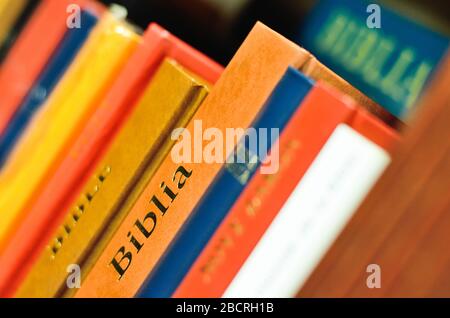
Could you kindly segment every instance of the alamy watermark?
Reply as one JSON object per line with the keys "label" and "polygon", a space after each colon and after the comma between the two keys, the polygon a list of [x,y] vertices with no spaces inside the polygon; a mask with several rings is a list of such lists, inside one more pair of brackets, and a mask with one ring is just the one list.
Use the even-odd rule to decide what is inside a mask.
{"label": "alamy watermark", "polygon": [[379,5],[377,4],[369,4],[367,7],[366,12],[370,14],[366,20],[366,24],[369,29],[380,29],[381,27],[381,9]]}
{"label": "alamy watermark", "polygon": [[381,267],[377,264],[369,264],[366,269],[366,272],[369,273],[369,274],[366,280],[366,286],[370,289],[377,289],[381,288]]}
{"label": "alamy watermark", "polygon": [[261,174],[275,174],[279,168],[279,148],[278,144],[279,132],[279,128],[250,128],[246,129],[240,128],[226,128],[224,132],[222,129],[211,127],[204,129],[202,120],[194,120],[193,125],[193,135],[189,130],[182,128],[174,129],[171,135],[171,139],[177,142],[172,149],[171,154],[173,162],[178,164],[189,163],[201,163],[244,164],[252,166],[260,165]]}
{"label": "alamy watermark", "polygon": [[77,289],[81,288],[81,269],[79,265],[77,264],[70,264],[67,268],[66,270],[68,274],[66,281],[66,285],[68,289]]}
{"label": "alamy watermark", "polygon": [[67,12],[68,16],[66,20],[66,24],[68,29],[80,29],[81,27],[81,9],[79,5],[73,4],[69,4],[66,9],[66,14]]}

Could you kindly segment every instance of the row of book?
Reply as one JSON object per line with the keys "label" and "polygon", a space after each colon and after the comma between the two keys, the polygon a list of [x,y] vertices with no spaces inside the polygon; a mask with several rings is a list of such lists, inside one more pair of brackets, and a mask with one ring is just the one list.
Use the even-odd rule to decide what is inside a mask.
{"label": "row of book", "polygon": [[[383,29],[367,28],[367,2],[322,0],[317,5],[294,43],[261,23],[256,24],[225,68],[152,22],[143,33],[126,19],[126,9],[116,5],[110,7],[93,0],[0,0],[0,41],[2,56],[0,74],[0,297],[291,297],[308,291],[323,263],[359,212],[371,197],[369,193],[388,166],[408,144],[410,128],[413,132],[421,110],[429,106],[416,107],[436,70],[448,68],[443,61],[450,39],[387,10],[383,12]],[[232,135],[230,144],[224,144],[229,128],[256,131],[257,143],[249,133]]]}

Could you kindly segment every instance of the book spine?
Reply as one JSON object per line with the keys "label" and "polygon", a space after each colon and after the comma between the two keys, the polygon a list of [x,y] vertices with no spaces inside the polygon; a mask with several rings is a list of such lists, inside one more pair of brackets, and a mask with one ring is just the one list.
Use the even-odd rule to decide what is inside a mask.
{"label": "book spine", "polygon": [[221,66],[174,36],[153,22],[147,29],[139,46],[128,62],[97,110],[87,124],[64,160],[48,182],[42,189],[35,202],[30,202],[27,208],[30,211],[10,240],[7,249],[0,254],[0,261],[3,265],[0,269],[0,295],[11,294],[17,287],[52,237],[55,230],[63,221],[64,214],[82,191],[83,186],[94,172],[95,167],[110,143],[130,114],[146,86],[152,78],[165,57],[175,59],[180,65],[206,79],[212,83],[216,82],[223,70]]}
{"label": "book spine", "polygon": [[[288,199],[225,292],[223,297],[294,297],[298,291],[358,207],[391,159],[386,151],[357,132],[346,124],[339,124],[322,149],[303,178]],[[266,266],[260,266],[262,260]]]}
{"label": "book spine", "polygon": [[[167,153],[166,137],[173,126],[187,117],[186,121],[193,115],[207,93],[206,88],[186,73],[174,62],[169,60],[162,64],[125,125],[113,142],[104,157],[98,164],[93,175],[67,213],[65,220],[42,254],[18,292],[18,296],[57,296],[67,288],[65,284],[67,274],[66,269],[71,264],[79,264],[82,271],[81,280],[90,272],[87,263],[91,250],[100,248],[104,233],[108,231],[114,231],[112,221],[115,217],[115,213],[124,199],[128,196],[144,170],[158,165],[157,159],[160,151]],[[35,288],[45,284],[45,290]]]}
{"label": "book spine", "polygon": [[[176,163],[169,154],[164,160],[158,171],[151,180],[97,262],[76,296],[80,297],[93,296],[134,296],[143,282],[204,193],[222,167],[221,163]],[[194,136],[194,130],[200,121],[203,129],[214,128],[224,133],[227,127],[248,128],[289,65],[297,65],[310,55],[308,53],[263,25],[258,23],[235,56],[200,109],[191,121],[185,131]],[[130,231],[134,232],[137,220],[145,221],[148,228],[154,227],[151,233],[142,243],[143,245],[138,254],[127,236]],[[178,194],[173,201],[167,195],[169,189]],[[118,273],[110,263],[117,263],[124,269]],[[155,206],[155,200],[164,200],[164,206]],[[236,141],[228,153],[224,153],[226,158],[233,151]],[[150,211],[154,213],[154,223],[148,216]],[[164,187],[160,188],[163,181]]]}
{"label": "book spine", "polygon": [[[6,165],[1,177],[4,182],[0,183],[0,206],[8,212],[3,214],[3,220],[0,224],[0,246],[4,247],[7,237],[14,229],[26,212],[25,208],[38,192],[54,170],[66,155],[67,151],[83,128],[86,121],[95,110],[121,68],[135,48],[139,37],[134,32],[127,28],[123,22],[107,14],[89,37],[88,41],[52,94],[47,103],[45,109],[33,123],[33,127],[24,135],[13,156],[14,161]],[[116,50],[116,54],[107,54],[112,49]]]}
{"label": "book spine", "polygon": [[10,153],[35,113],[44,103],[51,93],[58,82],[74,59],[77,53],[84,43],[97,22],[98,18],[90,13],[83,10],[80,17],[83,22],[81,28],[69,29],[63,38],[56,51],[50,58],[49,62],[27,95],[14,114],[5,130],[0,136],[0,168],[7,159],[8,154]]}
{"label": "book spine", "polygon": [[437,66],[448,50],[450,41],[448,37],[435,32],[409,19],[404,18],[385,6],[374,5],[367,1],[342,0],[344,1],[320,0],[310,15],[297,39],[300,43],[326,65],[342,76],[368,96],[384,107],[391,113],[402,120],[407,121],[411,112]]}
{"label": "book spine", "polygon": [[20,26],[19,22],[21,17],[22,11],[27,11],[27,7],[30,5],[31,1],[25,0],[3,0],[0,4],[0,64],[1,62],[4,50],[8,47],[8,38],[10,34],[15,32],[14,28],[16,25]]}
{"label": "book spine", "polygon": [[[177,234],[170,246],[158,263],[141,288],[138,297],[170,297],[183,278],[198,255],[245,187],[247,183],[265,160],[266,153],[260,149],[253,149],[242,139],[232,156],[243,157],[242,153],[250,158],[256,158],[253,163],[245,159],[243,163],[227,163],[215,179],[213,184],[202,198],[198,206],[194,209],[189,218]],[[282,132],[286,124],[312,86],[312,82],[298,71],[290,67],[277,86],[258,117],[251,127],[259,134],[259,138],[267,137],[268,151],[278,138],[271,136],[274,128],[278,134]]]}
{"label": "book spine", "polygon": [[351,127],[356,131],[362,135],[368,137],[373,142],[385,150],[390,154],[394,153],[401,141],[401,138],[398,132],[387,126],[376,118],[375,118],[364,109],[362,108],[358,108],[354,117],[351,123]]}
{"label": "book spine", "polygon": [[352,103],[342,102],[338,95],[331,94],[328,88],[319,82],[311,91],[290,121],[284,132],[280,135],[280,169],[275,175],[264,175],[258,172],[249,183],[228,214],[193,265],[173,296],[182,298],[187,297],[221,297],[232,280],[280,209],[308,168],[337,125],[342,122],[347,122],[354,116],[355,108]]}
{"label": "book spine", "polygon": [[23,100],[40,74],[61,41],[67,29],[66,21],[67,17],[66,9],[69,4],[78,4],[83,8],[88,9],[92,12],[99,13],[103,12],[104,7],[97,3],[87,0],[47,0],[41,2],[34,12],[23,31],[17,39],[2,64],[0,72],[0,90],[2,97],[2,110],[0,113],[0,135],[4,131],[17,108]]}
{"label": "book spine", "polygon": [[210,83],[216,83],[223,72],[223,67],[195,49],[155,23],[151,23],[147,32],[149,36],[157,34],[159,37],[164,39],[167,44],[166,55],[176,60],[192,72],[199,75],[206,81]]}

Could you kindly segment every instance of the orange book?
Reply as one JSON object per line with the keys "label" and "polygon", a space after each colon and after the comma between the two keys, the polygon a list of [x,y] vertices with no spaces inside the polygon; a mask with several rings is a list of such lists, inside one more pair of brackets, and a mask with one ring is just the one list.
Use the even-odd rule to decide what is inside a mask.
{"label": "orange book", "polygon": [[32,201],[26,206],[27,216],[21,222],[19,227],[10,238],[7,246],[0,254],[0,261],[3,265],[0,269],[0,296],[10,295],[18,286],[52,237],[64,218],[65,212],[75,200],[86,182],[93,173],[97,163],[124,122],[161,63],[167,57],[172,58],[186,68],[212,83],[216,82],[222,72],[222,67],[177,38],[159,26],[153,23],[149,26],[142,39],[137,50],[131,57],[97,110],[77,138],[66,157]]}
{"label": "orange book", "polygon": [[[120,227],[77,293],[77,297],[107,296],[112,297],[133,297],[140,286],[185,220],[222,166],[221,163],[204,164],[200,163],[176,164],[169,155],[164,161],[125,220]],[[187,131],[193,135],[195,126],[201,121],[203,129],[213,127],[222,131],[230,127],[248,127],[263,105],[289,65],[300,66],[309,58],[310,54],[258,22],[226,69],[209,96],[188,126]],[[144,224],[148,235],[139,234],[134,226],[137,220]],[[138,255],[129,240],[138,240],[143,244]],[[173,202],[166,196],[171,191],[176,191],[177,195]],[[124,268],[122,276],[116,271],[117,263]],[[160,200],[164,207],[157,203],[160,207],[153,205]],[[115,259],[116,266],[111,265]],[[152,214],[155,218],[152,224]],[[225,157],[230,153],[224,152]],[[166,213],[161,212],[166,208]]]}
{"label": "orange book", "polygon": [[99,15],[104,11],[104,7],[99,3],[89,0],[43,0],[32,16],[3,63],[0,73],[0,94],[1,98],[0,113],[0,134],[4,131],[9,121],[24,98],[31,88],[62,39],[67,29],[66,21],[68,17],[67,8],[69,4],[78,4],[83,8]]}
{"label": "orange book", "polygon": [[178,298],[189,297],[221,297],[282,206],[339,123],[347,123],[364,135],[371,136],[376,143],[392,148],[397,141],[396,135],[383,124],[365,111],[357,108],[346,98],[319,83],[313,88],[289,123],[279,140],[280,158],[280,169],[275,175],[265,175],[258,171],[237,201],[193,265],[173,296]]}

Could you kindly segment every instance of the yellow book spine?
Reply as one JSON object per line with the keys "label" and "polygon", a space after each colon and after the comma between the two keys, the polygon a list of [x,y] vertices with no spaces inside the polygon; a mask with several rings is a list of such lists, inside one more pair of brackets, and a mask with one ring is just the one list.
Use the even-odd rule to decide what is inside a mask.
{"label": "yellow book spine", "polygon": [[118,20],[110,14],[106,14],[94,31],[68,71],[44,107],[42,112],[38,114],[6,166],[0,177],[0,210],[3,211],[0,216],[0,249],[4,244],[9,232],[14,229],[16,222],[18,222],[40,187],[46,180],[65,156],[71,144],[89,117],[98,105],[122,67],[137,46],[140,37],[131,30],[124,21]]}
{"label": "yellow book spine", "polygon": [[81,268],[81,280],[85,278],[96,259],[108,242],[132,205],[130,201],[134,201],[156,170],[175,142],[169,137],[174,128],[183,127],[188,123],[208,93],[208,86],[171,60],[166,60],[162,64],[142,96],[135,109],[112,143],[105,155],[96,167],[96,172],[85,186],[79,198],[67,212],[65,221],[58,231],[54,239],[50,241],[17,293],[17,297],[51,297],[72,294],[66,287],[67,269],[71,264],[78,264]]}
{"label": "yellow book spine", "polygon": [[29,0],[1,0],[0,3],[0,45],[2,45],[11,30],[11,29],[25,7]]}

